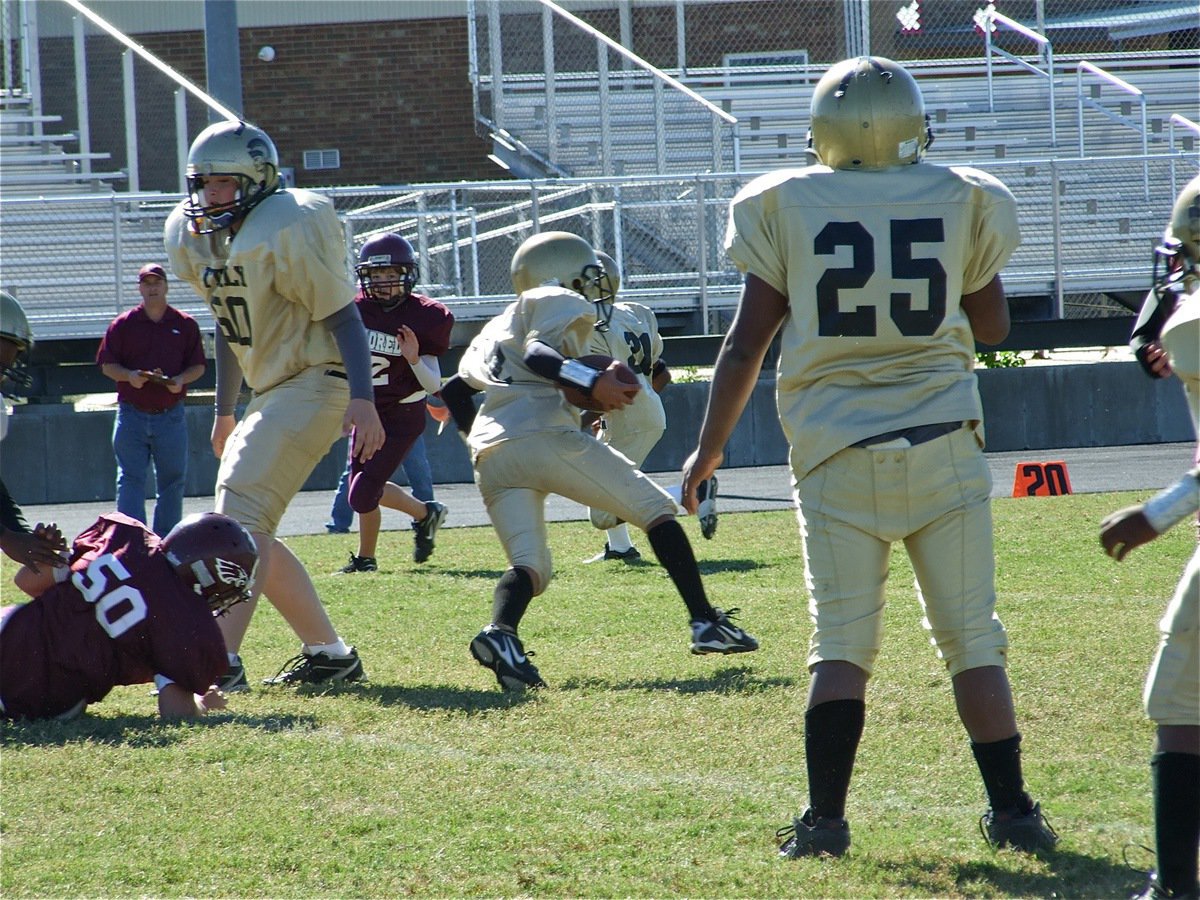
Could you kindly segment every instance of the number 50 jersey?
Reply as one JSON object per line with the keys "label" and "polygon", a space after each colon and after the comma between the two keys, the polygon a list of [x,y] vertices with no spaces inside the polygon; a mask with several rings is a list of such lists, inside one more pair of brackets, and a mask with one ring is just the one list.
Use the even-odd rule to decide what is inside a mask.
{"label": "number 50 jersey", "polygon": [[57,716],[82,701],[91,703],[100,701],[114,686],[150,682],[155,674],[163,674],[193,693],[201,694],[229,669],[224,640],[206,601],[186,587],[159,548],[159,538],[137,521],[115,512],[103,516],[74,540],[69,574],[64,582],[56,584],[30,602],[7,610],[0,635],[0,695],[7,718]]}
{"label": "number 50 jersey", "polygon": [[818,165],[775,172],[752,180],[732,201],[725,248],[740,270],[758,277],[788,298],[790,310],[783,326],[777,377],[777,401],[781,423],[792,447],[791,467],[800,478],[832,455],[862,439],[908,427],[961,420],[973,422],[982,445],[982,408],[974,372],[974,337],[959,299],[990,284],[1019,244],[1015,199],[1002,182],[977,169],[920,164],[875,171],[841,171]]}

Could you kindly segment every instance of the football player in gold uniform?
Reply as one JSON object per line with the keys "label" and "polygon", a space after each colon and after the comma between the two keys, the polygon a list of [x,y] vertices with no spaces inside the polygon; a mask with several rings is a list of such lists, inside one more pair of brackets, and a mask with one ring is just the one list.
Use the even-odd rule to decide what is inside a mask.
{"label": "football player in gold uniform", "polygon": [[[1188,563],[1160,624],[1161,640],[1145,685],[1144,704],[1147,716],[1156,723],[1156,741],[1151,763],[1155,814],[1157,869],[1141,898],[1200,898],[1198,855],[1200,848],[1200,547]],[[1157,339],[1173,371],[1183,382],[1195,426],[1200,435],[1200,175],[1183,188],[1177,199],[1156,261],[1167,263],[1155,289],[1160,308],[1171,310]],[[1185,519],[1193,519],[1200,506],[1200,443],[1193,468],[1148,502],[1114,512],[1103,520],[1100,538],[1106,552],[1120,562],[1129,551],[1150,541]]]}
{"label": "football player in gold uniform", "polygon": [[695,510],[697,485],[712,475],[753,387],[772,337],[782,332],[776,385],[779,418],[788,440],[814,630],[808,660],[811,678],[805,732],[810,808],[780,832],[783,856],[842,855],[851,843],[844,808],[865,716],[865,691],[880,644],[890,546],[902,540],[913,564],[924,623],[949,671],[959,712],[982,774],[990,805],[982,823],[991,844],[1029,850],[1052,847],[1057,838],[1024,788],[1016,720],[1006,671],[1007,633],[996,615],[989,471],[982,454],[982,407],[973,370],[975,340],[998,344],[1010,327],[1000,271],[1019,241],[1014,198],[1002,183],[975,168],[933,166],[921,161],[930,137],[920,90],[908,71],[888,59],[865,57],[838,62],[817,82],[811,104],[811,165],[765,174],[746,185],[731,202],[726,248],[746,279],[739,308],[720,352],[698,445],[683,470],[684,504]]}
{"label": "football player in gold uniform", "polygon": [[[221,122],[204,129],[191,145],[186,169],[190,196],[172,211],[165,226],[165,247],[175,273],[206,300],[218,325],[215,348],[217,389],[212,445],[221,462],[217,478],[216,510],[243,523],[252,532],[262,558],[250,601],[219,620],[230,656],[230,672],[220,686],[225,692],[248,689],[239,650],[260,593],[265,593],[302,641],[302,651],[268,683],[305,683],[361,679],[363,671],[358,655],[336,632],[303,565],[275,535],[279,520],[318,462],[342,434],[351,434],[353,452],[365,461],[381,447],[385,435],[374,405],[366,333],[356,308],[344,234],[330,200],[309,191],[283,188],[279,178],[277,149],[264,131],[245,122]],[[242,379],[255,393],[239,423],[234,414]]]}
{"label": "football player in gold uniform", "polygon": [[[589,412],[584,414],[583,421],[599,439],[628,457],[639,469],[665,431],[666,417],[660,393],[671,381],[671,373],[663,359],[663,342],[654,312],[644,304],[616,299],[621,283],[620,265],[607,254],[597,251],[597,256],[612,281],[614,301],[607,327],[593,330],[588,353],[607,355],[624,361],[636,373],[642,389],[627,407],[601,415]],[[640,554],[631,542],[626,524],[608,512],[594,508],[588,511],[592,526],[607,532],[604,550],[586,562],[616,559],[629,563],[640,559]],[[716,477],[701,486],[699,517],[703,536],[710,540],[716,529]],[[678,501],[678,485],[667,490]]]}
{"label": "football player in gold uniform", "polygon": [[[487,324],[465,352],[457,375],[444,386],[441,394],[461,431],[466,432],[477,484],[510,566],[494,590],[492,621],[470,643],[475,660],[493,671],[501,687],[509,691],[545,686],[516,632],[531,599],[545,592],[553,572],[545,525],[545,497],[554,493],[609,512],[645,530],[657,556],[683,598],[690,614],[693,653],[729,653],[757,650],[757,641],[731,622],[730,614],[710,606],[689,541],[675,518],[675,503],[663,489],[633,466],[630,460],[580,430],[580,411],[565,400],[559,385],[581,390],[605,410],[626,407],[638,389],[619,380],[613,365],[601,373],[575,358],[585,354],[594,328],[607,326],[614,291],[592,247],[582,238],[563,232],[545,232],[527,239],[514,254],[510,273],[518,298]],[[484,403],[476,414],[471,393],[484,391]]]}

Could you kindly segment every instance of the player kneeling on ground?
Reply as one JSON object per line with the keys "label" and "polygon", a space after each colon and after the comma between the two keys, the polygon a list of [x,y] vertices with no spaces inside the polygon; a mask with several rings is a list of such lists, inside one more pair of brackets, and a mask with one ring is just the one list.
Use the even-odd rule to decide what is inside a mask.
{"label": "player kneeling on ground", "polygon": [[226,646],[215,618],[246,598],[258,563],[258,551],[251,534],[235,520],[215,512],[186,517],[162,540],[136,520],[115,512],[101,517],[74,540],[67,568],[20,568],[13,581],[34,600],[0,610],[0,714],[7,718],[75,718],[89,704],[101,701],[114,686],[155,682],[162,717],[194,717],[225,706],[225,698],[215,685],[228,669]]}

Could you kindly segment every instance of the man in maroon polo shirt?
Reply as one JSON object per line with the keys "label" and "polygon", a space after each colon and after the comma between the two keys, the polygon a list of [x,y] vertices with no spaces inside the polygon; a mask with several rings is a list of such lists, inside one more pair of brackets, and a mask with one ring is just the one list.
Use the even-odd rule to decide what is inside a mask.
{"label": "man in maroon polo shirt", "polygon": [[117,464],[117,507],[120,512],[146,524],[146,474],[153,460],[157,489],[152,531],[165,536],[181,519],[188,445],[184,403],[187,385],[204,375],[205,357],[199,327],[192,317],[168,305],[166,273],[160,264],[143,265],[137,277],[142,304],[114,318],[101,342],[96,359],[104,374],[117,383],[118,407],[113,434],[113,446]]}

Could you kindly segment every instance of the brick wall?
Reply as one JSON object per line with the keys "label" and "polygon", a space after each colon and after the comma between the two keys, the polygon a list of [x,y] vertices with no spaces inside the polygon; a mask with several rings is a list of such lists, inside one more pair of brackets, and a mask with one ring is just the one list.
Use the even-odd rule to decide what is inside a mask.
{"label": "brick wall", "polygon": [[[280,151],[281,165],[293,167],[299,186],[389,184],[502,178],[503,172],[487,159],[491,144],[475,134],[468,66],[466,18],[240,29],[244,116],[270,133]],[[135,66],[142,189],[174,191],[179,185],[174,151],[173,82],[140,60]],[[125,165],[119,46],[109,38],[99,36],[88,38],[89,98],[93,149],[112,153],[112,160],[96,166],[118,168]],[[71,39],[43,39],[41,53],[45,112],[64,116],[63,128],[77,129]],[[141,34],[140,43],[200,86],[206,84],[203,32]],[[339,149],[341,169],[308,171],[303,168],[303,150]],[[206,124],[206,112],[198,100],[188,96],[189,134],[193,136]],[[266,44],[277,50],[273,63],[258,60],[258,49]]]}

